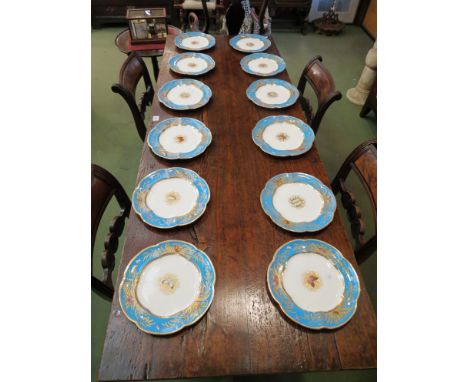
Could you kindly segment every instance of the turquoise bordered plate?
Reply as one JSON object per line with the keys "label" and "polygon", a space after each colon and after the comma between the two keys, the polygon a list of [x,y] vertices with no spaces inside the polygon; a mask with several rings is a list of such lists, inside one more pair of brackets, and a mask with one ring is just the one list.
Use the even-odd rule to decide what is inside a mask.
{"label": "turquoise bordered plate", "polygon": [[[183,118],[170,118],[160,122],[151,130],[147,137],[147,142],[154,154],[160,157],[171,160],[184,159],[188,159],[193,158],[203,153],[210,144],[212,140],[212,136],[211,132],[202,121],[192,118],[181,117]],[[167,128],[179,125],[187,126],[187,125],[195,127],[202,135],[202,140],[195,149],[189,152],[181,153],[174,153],[166,151],[159,141],[160,136]]]}
{"label": "turquoise bordered plate", "polygon": [[[142,219],[146,223],[154,227],[159,228],[166,229],[190,224],[199,218],[203,214],[210,199],[210,192],[209,187],[205,180],[195,172],[191,170],[179,167],[174,167],[157,170],[151,173],[143,178],[135,190],[132,197],[132,205],[135,211]],[[159,181],[171,178],[182,178],[188,180],[196,187],[199,193],[196,205],[188,214],[170,218],[164,218],[155,214],[146,204],[146,197],[153,186]]]}
{"label": "turquoise bordered plate", "polygon": [[[246,93],[247,97],[254,103],[259,106],[272,109],[273,108],[285,108],[290,106],[294,104],[297,100],[299,96],[299,90],[295,86],[288,82],[283,80],[272,78],[262,79],[255,81],[247,88]],[[273,85],[280,86],[289,90],[290,94],[289,98],[285,102],[277,104],[269,104],[264,102],[257,97],[256,93],[259,88],[266,85]]]}
{"label": "turquoise bordered plate", "polygon": [[[290,319],[303,326],[312,329],[323,329],[321,328],[334,329],[340,327],[349,321],[356,311],[358,299],[360,294],[360,283],[356,272],[352,265],[342,255],[339,250],[327,243],[316,239],[310,239],[306,240],[293,240],[281,246],[274,255],[267,272],[267,282],[270,293],[281,309]],[[333,264],[342,275],[344,283],[344,294],[340,303],[330,311],[322,312],[314,312],[306,311],[297,306],[285,290],[283,286],[282,277],[282,273],[287,260],[298,253],[315,253],[324,257]]]}
{"label": "turquoise bordered plate", "polygon": [[[313,144],[315,136],[312,128],[301,120],[292,116],[282,115],[280,116],[272,116],[266,117],[260,120],[252,131],[252,138],[256,145],[264,152],[273,156],[283,157],[300,155],[310,150]],[[263,138],[263,133],[266,127],[274,123],[278,123],[281,122],[288,122],[298,127],[304,133],[304,139],[300,147],[290,150],[282,150],[276,149],[269,145]]]}
{"label": "turquoise bordered plate", "polygon": [[[119,300],[122,310],[128,319],[136,324],[139,329],[147,333],[158,335],[166,335],[174,333],[200,320],[207,311],[213,301],[216,276],[214,266],[207,255],[193,245],[184,241],[176,240],[169,240],[146,248],[141,251],[130,261],[125,270],[119,291]],[[200,272],[202,279],[200,286],[200,293],[197,299],[189,306],[176,314],[166,317],[160,317],[153,314],[139,303],[136,293],[136,289],[141,272],[150,262],[169,254],[176,254],[182,256],[194,264]]]}
{"label": "turquoise bordered plate", "polygon": [[[178,48],[186,50],[195,51],[200,51],[207,50],[211,48],[216,45],[216,40],[212,35],[206,34],[202,32],[184,32],[186,33],[181,33],[175,37],[175,44]],[[195,37],[205,37],[208,41],[208,45],[201,48],[198,47],[194,44],[189,47],[184,45],[183,44],[183,40],[187,38],[192,38]]]}
{"label": "turquoise bordered plate", "polygon": [[[265,53],[254,53],[246,56],[241,59],[240,63],[243,70],[247,73],[258,76],[265,77],[273,76],[280,73],[284,71],[286,67],[285,61],[280,57],[276,55]],[[262,59],[262,58],[271,60],[275,61],[278,66],[276,70],[269,73],[262,73],[252,70],[248,65],[250,61],[258,59]]]}
{"label": "turquoise bordered plate", "polygon": [[[236,50],[237,50],[244,53],[253,53],[262,52],[268,49],[271,45],[271,41],[266,37],[261,35],[255,34],[240,34],[231,38],[229,42],[230,46]],[[253,50],[249,50],[243,49],[237,45],[240,40],[244,39],[246,38],[252,38],[257,39],[263,42],[264,45],[260,48]]]}
{"label": "turquoise bordered plate", "polygon": [[[260,195],[260,199],[261,205],[264,211],[272,220],[276,224],[286,230],[294,232],[314,232],[325,228],[333,219],[336,208],[336,200],[333,192],[318,179],[305,173],[296,172],[294,173],[282,173],[271,178],[266,184]],[[304,183],[311,186],[320,192],[324,201],[324,205],[320,214],[315,220],[308,222],[303,222],[297,223],[289,221],[282,216],[275,208],[273,204],[273,196],[277,188],[285,183]]]}
{"label": "turquoise bordered plate", "polygon": [[[199,108],[207,104],[212,96],[212,92],[210,88],[206,85],[200,81],[193,79],[179,79],[166,82],[158,91],[158,100],[167,107],[171,109],[178,110],[191,110]],[[171,90],[177,86],[181,86],[182,85],[194,85],[198,87],[203,93],[202,99],[197,103],[193,105],[183,105],[172,102],[174,101],[169,100],[167,96],[170,90]]]}
{"label": "turquoise bordered plate", "polygon": [[[170,69],[175,72],[184,75],[188,75],[197,76],[202,75],[212,70],[215,66],[215,61],[208,55],[203,53],[189,52],[177,54],[171,57],[168,62]],[[204,60],[208,65],[205,69],[195,72],[187,72],[183,71],[177,66],[178,62],[182,59],[192,58],[192,57]]]}

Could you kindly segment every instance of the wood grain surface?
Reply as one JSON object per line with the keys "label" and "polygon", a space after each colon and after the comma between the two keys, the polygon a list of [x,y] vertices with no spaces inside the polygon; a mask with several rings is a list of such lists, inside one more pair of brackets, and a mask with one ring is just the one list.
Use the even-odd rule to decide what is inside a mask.
{"label": "wood grain surface", "polygon": [[[136,183],[152,171],[162,168],[180,166],[194,170],[207,181],[211,192],[211,199],[203,216],[191,225],[168,230],[161,230],[145,225],[132,209],[130,215],[127,235],[119,271],[117,286],[130,259],[147,246],[169,239],[180,239],[192,243],[207,253],[216,268],[216,283],[214,300],[206,316],[193,326],[169,337],[157,337],[142,332],[122,314],[116,293],[113,300],[100,367],[99,380],[138,380],[210,376],[260,374],[365,368],[376,368],[376,316],[362,280],[357,312],[348,324],[338,329],[314,331],[300,327],[283,315],[268,293],[266,283],[266,271],[276,249],[287,241],[299,238],[315,238],[323,240],[338,248],[360,273],[338,213],[328,227],[317,233],[295,234],[277,227],[263,211],[258,197],[269,178],[283,172],[304,172],[315,176],[329,186],[329,181],[315,145],[308,153],[300,157],[285,159],[271,157],[260,150],[251,139],[251,132],[257,121],[266,116],[286,114],[305,119],[298,103],[287,109],[269,110],[256,106],[246,97],[245,90],[256,78],[242,71],[239,62],[244,55],[228,46],[228,36],[216,36],[216,46],[207,52],[216,62],[215,70],[199,78],[214,91],[211,101],[200,110],[185,112],[173,111],[161,105],[155,96],[152,112],[162,120],[174,116],[194,117],[201,120],[212,130],[213,142],[201,156],[187,161],[167,161],[156,157],[145,142]],[[168,81],[183,76],[170,72],[167,59],[180,51],[174,45],[174,38],[169,35],[156,88]],[[267,52],[278,54],[274,41]],[[289,81],[288,73],[284,72],[276,77]]]}

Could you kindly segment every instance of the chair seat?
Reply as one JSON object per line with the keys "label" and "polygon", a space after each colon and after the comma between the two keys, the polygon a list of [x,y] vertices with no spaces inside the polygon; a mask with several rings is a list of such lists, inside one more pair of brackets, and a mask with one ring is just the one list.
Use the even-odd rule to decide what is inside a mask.
{"label": "chair seat", "polygon": [[[202,2],[199,0],[185,0],[182,4],[182,8],[186,10],[201,10],[202,8]],[[208,1],[206,2],[208,10],[214,10],[216,7],[216,1]]]}

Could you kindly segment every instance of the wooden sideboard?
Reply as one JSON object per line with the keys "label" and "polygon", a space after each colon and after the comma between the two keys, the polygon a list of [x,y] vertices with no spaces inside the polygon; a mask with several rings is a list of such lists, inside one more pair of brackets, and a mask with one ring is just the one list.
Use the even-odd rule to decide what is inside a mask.
{"label": "wooden sideboard", "polygon": [[[296,20],[299,25],[300,31],[305,34],[307,30],[307,26],[308,22],[307,18],[311,5],[311,0],[270,0],[268,3],[269,16],[273,19],[272,23],[274,24],[278,21],[286,21],[290,23],[291,19]],[[250,0],[251,5],[256,8],[257,14],[259,14],[263,1],[264,0]]]}
{"label": "wooden sideboard", "polygon": [[127,8],[143,8],[148,7],[152,8],[161,7],[165,7],[169,25],[173,25],[177,23],[177,18],[174,11],[173,0],[91,0],[91,23],[93,28],[99,28],[105,24],[119,24],[126,23],[126,14]]}

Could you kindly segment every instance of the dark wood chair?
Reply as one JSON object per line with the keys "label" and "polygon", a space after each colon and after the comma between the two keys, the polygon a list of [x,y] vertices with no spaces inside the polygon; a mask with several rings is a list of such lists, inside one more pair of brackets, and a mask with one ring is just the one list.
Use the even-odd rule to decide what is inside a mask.
{"label": "dark wood chair", "polygon": [[199,18],[195,11],[201,10],[203,14],[204,26],[202,30],[204,33],[208,33],[211,21],[212,18],[219,26],[222,14],[226,13],[226,8],[225,4],[227,0],[206,1],[206,0],[189,1],[185,2],[185,0],[175,0],[174,8],[179,14],[180,24],[183,28],[188,22],[190,31],[195,31],[200,30],[199,25],[197,30],[195,21],[199,19]]}
{"label": "dark wood chair", "polygon": [[270,0],[263,0],[258,8],[259,12],[258,17],[255,10],[255,6],[252,6],[252,17],[258,22],[260,26],[260,31],[258,32],[262,35],[266,34],[265,33],[265,26],[264,21],[266,10],[268,9],[268,5]]}
{"label": "dark wood chair", "polygon": [[[204,26],[201,32],[208,33],[210,25],[210,19],[209,12],[207,6],[206,0],[201,0],[204,22]],[[189,12],[188,16],[188,20],[189,26],[190,31],[200,31],[200,26],[199,19],[196,13],[192,11],[193,12]]]}
{"label": "dark wood chair", "polygon": [[[322,56],[316,56],[309,62],[303,71],[298,84],[298,89],[301,94],[300,99],[301,106],[306,116],[308,124],[312,127],[314,133],[317,133],[322,119],[325,113],[332,103],[342,98],[342,94],[335,89],[335,84],[332,76],[330,73],[322,63]],[[308,83],[312,88],[317,98],[317,110],[314,112],[308,99],[304,96],[306,83]]]}
{"label": "dark wood chair", "polygon": [[[103,168],[92,163],[91,168],[91,267],[91,288],[100,295],[108,299],[112,299],[114,288],[112,278],[112,274],[115,264],[115,253],[118,247],[118,240],[122,233],[125,225],[125,219],[128,218],[131,206],[130,200],[122,186],[113,175]],[[102,216],[112,197],[115,197],[121,209],[120,213],[113,218],[109,227],[109,232],[104,243],[104,251],[101,258],[101,262],[104,273],[102,281],[93,275],[93,251],[97,232]]]}
{"label": "dark wood chair", "polygon": [[[374,253],[377,247],[377,140],[369,140],[356,147],[346,159],[331,184],[334,194],[341,193],[341,201],[347,213],[348,220],[350,221],[352,234],[355,240],[355,255],[358,263],[361,263]],[[364,237],[365,233],[365,227],[360,208],[357,206],[355,196],[345,187],[345,182],[351,170],[355,173],[365,189],[371,205],[375,224],[375,232],[369,240],[365,241]]]}
{"label": "dark wood chair", "polygon": [[[132,52],[126,59],[121,68],[118,83],[112,85],[112,91],[121,95],[127,103],[133,116],[138,133],[142,141],[144,141],[146,136],[145,116],[146,108],[151,105],[154,94],[154,90],[149,73],[145,64],[138,52]],[[135,94],[138,83],[143,78],[145,86],[145,90],[141,96],[138,105],[137,103]]]}
{"label": "dark wood chair", "polygon": [[241,27],[245,17],[245,13],[240,0],[232,0],[226,11],[226,26],[228,30],[229,35],[237,35]]}

